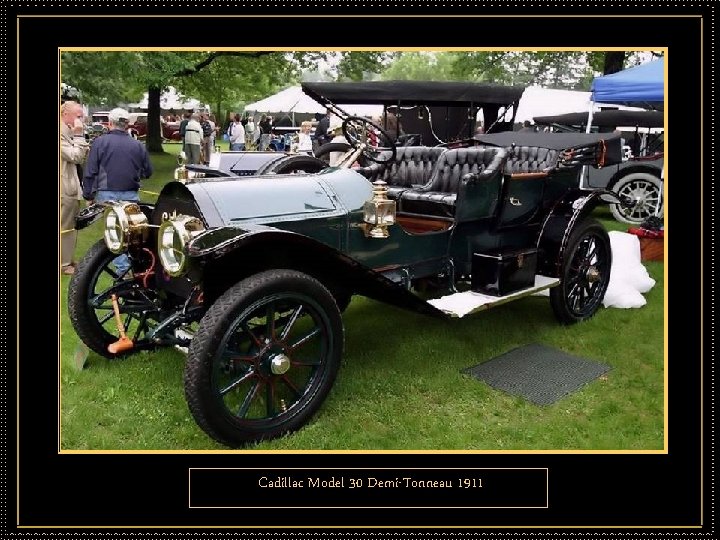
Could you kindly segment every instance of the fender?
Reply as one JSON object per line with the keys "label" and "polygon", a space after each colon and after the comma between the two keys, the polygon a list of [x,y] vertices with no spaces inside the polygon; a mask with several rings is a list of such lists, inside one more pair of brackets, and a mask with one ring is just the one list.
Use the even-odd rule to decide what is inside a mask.
{"label": "fender", "polygon": [[204,266],[203,288],[204,296],[212,302],[233,285],[242,279],[269,268],[281,268],[292,269],[306,273],[317,279],[331,291],[343,291],[361,295],[408,310],[447,319],[446,314],[397,283],[330,246],[303,235],[263,225],[249,225],[241,227],[222,227],[208,230],[195,237],[188,245],[188,255]]}
{"label": "fender", "polygon": [[568,191],[564,197],[557,202],[543,223],[537,243],[537,247],[540,254],[538,262],[538,273],[550,277],[560,277],[564,254],[571,234],[575,226],[591,213],[595,207],[602,203],[621,204],[626,206],[631,203],[619,197],[615,192],[607,190],[596,190],[589,193],[575,188]]}
{"label": "fender", "polygon": [[621,168],[610,178],[605,189],[614,190],[619,180],[630,174],[637,173],[647,173],[660,178],[659,174],[663,171],[662,167],[656,167],[640,163]]}
{"label": "fender", "polygon": [[[107,205],[107,203],[95,203],[83,209],[76,218],[75,229],[80,230],[85,228],[96,222],[102,216]],[[150,222],[150,220],[154,209],[154,205],[138,202],[138,204]]]}

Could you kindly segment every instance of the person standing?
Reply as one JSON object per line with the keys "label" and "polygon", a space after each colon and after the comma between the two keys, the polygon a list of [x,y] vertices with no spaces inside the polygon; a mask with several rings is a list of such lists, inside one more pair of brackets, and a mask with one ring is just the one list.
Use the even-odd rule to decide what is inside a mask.
{"label": "person standing", "polygon": [[313,155],[313,149],[311,135],[312,123],[309,121],[303,121],[301,124],[301,128],[298,134],[298,139],[297,152],[304,153],[309,155]]}
{"label": "person standing", "polygon": [[215,126],[210,122],[208,113],[201,114],[200,124],[202,130],[201,161],[204,165],[208,165],[212,151],[212,134]]}
{"label": "person standing", "polygon": [[[139,201],[138,191],[141,179],[149,178],[153,170],[145,145],[131,137],[127,132],[129,114],[125,109],[117,108],[109,112],[110,131],[95,140],[90,150],[84,177],[82,195],[86,200],[97,203],[109,201]],[[122,276],[131,267],[126,255],[121,255],[114,260],[116,269]]]}
{"label": "person standing", "polygon": [[244,127],[245,129],[245,139],[246,149],[250,150],[254,149],[254,141],[253,139],[255,130],[255,126],[254,117],[251,115],[247,117],[247,122]]}
{"label": "person standing", "polygon": [[330,113],[328,109],[322,118],[320,118],[315,130],[315,138],[317,142],[318,147],[330,142],[331,137],[328,136],[328,131],[330,127]]}
{"label": "person standing", "polygon": [[179,128],[180,139],[182,142],[182,151],[187,152],[185,144],[185,133],[187,125],[190,119],[190,112],[186,112],[183,114],[183,118],[180,123]]}
{"label": "person standing", "polygon": [[193,164],[201,164],[201,149],[203,138],[203,131],[200,122],[200,115],[197,113],[193,113],[185,129],[185,136],[184,140],[185,146],[185,150],[187,157],[188,163]]}
{"label": "person standing", "polygon": [[66,101],[61,107],[60,118],[61,179],[60,190],[61,216],[61,261],[60,272],[65,275],[72,275],[75,270],[75,264],[73,258],[77,242],[77,232],[75,228],[75,222],[80,210],[80,202],[83,196],[77,165],[82,163],[86,159],[89,149],[89,145],[84,137],[83,110],[81,105],[74,101]]}
{"label": "person standing", "polygon": [[261,134],[260,137],[259,147],[259,151],[266,151],[268,148],[271,140],[272,124],[272,117],[270,116],[262,115],[259,124]]}
{"label": "person standing", "polygon": [[230,151],[243,151],[245,147],[245,129],[241,121],[241,118],[239,114],[236,114],[232,125],[230,129]]}

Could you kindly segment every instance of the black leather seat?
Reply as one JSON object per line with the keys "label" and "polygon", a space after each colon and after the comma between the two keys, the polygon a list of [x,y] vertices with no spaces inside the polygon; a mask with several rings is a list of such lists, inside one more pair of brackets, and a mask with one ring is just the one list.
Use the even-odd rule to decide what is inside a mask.
{"label": "black leather seat", "polygon": [[450,217],[454,216],[458,192],[462,181],[472,178],[478,181],[483,181],[498,172],[503,170],[504,161],[507,157],[507,153],[504,149],[497,147],[478,147],[473,147],[448,150],[441,155],[435,172],[429,183],[421,188],[408,189],[401,193],[399,208],[400,212],[429,215]]}
{"label": "black leather seat", "polygon": [[556,165],[559,152],[556,150],[538,147],[520,146],[508,147],[508,158],[506,162],[504,170],[505,174],[541,172]]}
{"label": "black leather seat", "polygon": [[[398,200],[402,192],[413,187],[426,185],[430,180],[440,157],[448,149],[441,147],[407,146],[397,148],[396,158],[391,162],[384,164],[374,163],[369,166],[357,170],[372,182],[378,180],[384,180],[388,185],[388,198]],[[388,159],[390,152],[381,154],[381,159]]]}

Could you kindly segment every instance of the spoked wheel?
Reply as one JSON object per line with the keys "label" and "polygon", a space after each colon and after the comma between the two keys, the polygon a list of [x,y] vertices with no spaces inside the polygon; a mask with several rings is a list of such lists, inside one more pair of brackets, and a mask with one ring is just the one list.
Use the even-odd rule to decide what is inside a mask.
{"label": "spoked wheel", "polygon": [[340,314],[331,293],[321,284],[310,276],[291,270],[273,270],[257,274],[238,283],[221,296],[205,314],[191,343],[185,373],[185,392],[189,407],[198,425],[212,437],[222,443],[233,447],[260,440],[274,438],[303,426],[317,410],[327,395],[335,379],[340,363],[343,345],[343,328]]}
{"label": "spoked wheel", "polygon": [[394,161],[396,157],[396,147],[395,142],[391,136],[380,126],[369,120],[361,117],[351,116],[344,120],[342,126],[343,134],[351,146],[356,149],[362,145],[363,147],[363,156],[372,161],[379,163],[386,163]]}
{"label": "spoked wheel", "polygon": [[618,181],[613,188],[620,196],[628,199],[636,203],[631,207],[627,207],[617,204],[611,205],[611,211],[615,219],[622,222],[637,224],[641,223],[652,216],[662,216],[661,183],[660,179],[650,173],[636,172],[628,175]]}
{"label": "spoked wheel", "polygon": [[117,273],[112,262],[117,256],[108,250],[104,240],[100,240],[90,249],[79,263],[69,285],[68,302],[69,316],[76,333],[87,346],[101,356],[112,358],[132,353],[133,349],[124,353],[113,354],[108,351],[108,345],[118,340],[120,336],[114,316],[111,294],[116,295],[126,336],[140,346],[147,345],[142,340],[154,322],[149,318],[158,312],[152,292],[145,288],[135,278],[130,270],[121,275]]}
{"label": "spoked wheel", "polygon": [[594,220],[585,220],[576,227],[569,240],[564,254],[560,285],[550,290],[551,305],[556,316],[561,323],[569,324],[588,319],[596,313],[603,299],[609,283],[612,258],[609,236],[601,224]]}

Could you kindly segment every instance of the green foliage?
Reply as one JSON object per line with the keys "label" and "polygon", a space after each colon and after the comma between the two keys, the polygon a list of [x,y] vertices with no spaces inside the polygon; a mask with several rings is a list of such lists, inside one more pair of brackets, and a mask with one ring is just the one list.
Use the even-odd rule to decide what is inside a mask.
{"label": "green foliage", "polygon": [[61,58],[61,74],[63,82],[80,89],[84,103],[92,105],[112,106],[120,102],[138,101],[149,87],[165,88],[173,82],[173,75],[185,69],[189,69],[204,57],[205,53],[189,52],[63,52]]}
{"label": "green foliage", "polygon": [[296,80],[299,74],[298,63],[283,53],[272,53],[260,57],[244,56],[221,56],[203,68],[189,75],[175,79],[174,84],[178,90],[208,104],[220,115],[225,107],[240,109],[239,104],[263,98]]}
{"label": "green foliage", "polygon": [[449,81],[458,79],[456,64],[458,57],[457,53],[439,52],[407,52],[399,53],[381,73],[380,78],[384,80],[426,80]]}
{"label": "green foliage", "polygon": [[499,84],[527,86],[532,85],[563,89],[580,89],[586,80],[590,69],[584,52],[564,51],[481,51],[457,53],[456,72],[464,78],[473,78],[477,80]]}
{"label": "green foliage", "polygon": [[366,79],[368,74],[379,73],[387,63],[393,59],[398,53],[378,51],[351,51],[343,53],[337,67],[338,77],[339,80],[361,80]]}

